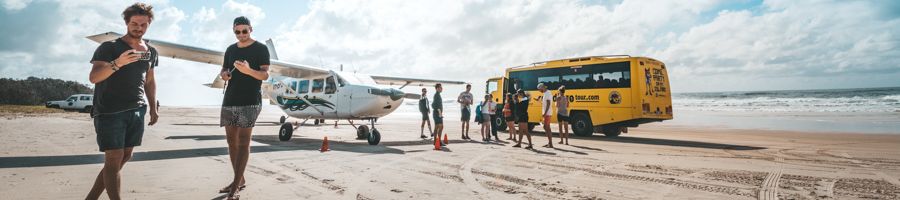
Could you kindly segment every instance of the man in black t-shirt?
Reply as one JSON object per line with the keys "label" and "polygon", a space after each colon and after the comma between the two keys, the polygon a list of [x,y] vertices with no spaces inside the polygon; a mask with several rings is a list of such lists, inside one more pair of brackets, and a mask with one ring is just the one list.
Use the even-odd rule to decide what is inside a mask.
{"label": "man in black t-shirt", "polygon": [[[131,158],[134,147],[141,145],[144,128],[144,117],[149,106],[150,119],[148,125],[154,125],[158,119],[157,104],[147,102],[156,102],[154,69],[158,64],[158,52],[142,38],[153,19],[152,6],[142,3],[135,3],[125,9],[122,15],[126,24],[127,32],[125,36],[112,41],[103,42],[95,51],[91,60],[92,66],[88,79],[95,84],[92,116],[96,134],[96,139],[100,151],[104,152],[105,163],[86,199],[98,199],[105,189],[110,199],[120,199],[120,172],[125,163]],[[142,97],[147,95],[147,101]]]}
{"label": "man in black t-shirt", "polygon": [[245,187],[244,173],[249,157],[251,133],[261,109],[261,96],[260,92],[262,81],[268,79],[268,67],[270,63],[268,48],[250,37],[250,33],[253,31],[249,20],[241,15],[234,20],[232,30],[237,38],[238,42],[228,47],[224,56],[224,60],[220,75],[226,82],[226,90],[222,105],[220,120],[220,126],[225,127],[230,157],[234,172],[234,178],[230,184],[219,191],[221,193],[227,193],[227,199],[236,199],[240,197],[236,193]]}
{"label": "man in black t-shirt", "polygon": [[426,88],[422,88],[422,94],[419,101],[419,109],[422,115],[422,122],[420,126],[420,138],[424,139],[427,138],[424,134],[424,129],[425,125],[428,125],[429,131],[431,135],[431,137],[434,137],[434,132],[432,131],[432,127],[430,122],[429,115],[428,117],[430,111],[428,98],[427,97],[427,90]]}

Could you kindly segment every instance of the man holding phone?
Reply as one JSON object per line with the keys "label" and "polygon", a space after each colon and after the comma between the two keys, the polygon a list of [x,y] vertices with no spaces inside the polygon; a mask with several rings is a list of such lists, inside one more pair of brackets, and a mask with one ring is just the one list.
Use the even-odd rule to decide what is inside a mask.
{"label": "man holding phone", "polygon": [[267,47],[251,38],[250,34],[253,30],[248,19],[242,16],[236,18],[233,23],[233,31],[238,42],[228,47],[225,53],[223,65],[220,74],[223,80],[228,81],[222,105],[220,125],[224,127],[229,148],[229,154],[234,174],[234,178],[230,184],[218,192],[227,194],[227,199],[239,199],[238,192],[245,186],[244,173],[249,157],[251,133],[261,109],[261,88],[262,80],[268,79],[268,67],[270,63],[270,55]]}
{"label": "man holding phone", "polygon": [[[153,19],[152,6],[142,3],[135,3],[124,10],[122,14],[127,28],[127,35],[112,41],[103,42],[95,51],[91,60],[92,66],[89,76],[90,82],[95,84],[92,116],[96,134],[96,138],[100,151],[104,152],[105,163],[86,199],[98,199],[105,189],[110,200],[120,199],[120,172],[125,163],[131,158],[133,147],[141,145],[144,128],[144,117],[149,106],[150,119],[148,125],[154,125],[158,119],[157,104],[147,102],[156,102],[156,89],[154,73],[154,69],[158,64],[158,55],[156,49],[142,39]],[[148,101],[143,98],[145,94]]]}

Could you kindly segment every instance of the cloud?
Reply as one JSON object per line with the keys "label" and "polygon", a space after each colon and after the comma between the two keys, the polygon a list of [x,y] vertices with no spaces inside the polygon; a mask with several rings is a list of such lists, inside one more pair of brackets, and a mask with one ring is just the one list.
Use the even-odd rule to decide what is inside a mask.
{"label": "cloud", "polygon": [[4,0],[3,2],[3,6],[5,10],[12,11],[16,11],[21,10],[27,7],[30,2],[31,4],[32,0]]}

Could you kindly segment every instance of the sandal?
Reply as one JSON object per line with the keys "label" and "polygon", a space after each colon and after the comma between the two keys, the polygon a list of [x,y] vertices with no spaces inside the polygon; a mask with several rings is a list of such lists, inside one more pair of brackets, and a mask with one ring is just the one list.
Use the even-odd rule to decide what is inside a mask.
{"label": "sandal", "polygon": [[533,146],[531,145],[527,145],[529,146],[525,147],[525,149],[533,149]]}
{"label": "sandal", "polygon": [[[227,186],[223,188],[218,191],[220,193],[226,193],[230,192],[230,186]],[[246,184],[242,185],[238,188],[239,191],[244,190],[245,187],[246,189]]]}

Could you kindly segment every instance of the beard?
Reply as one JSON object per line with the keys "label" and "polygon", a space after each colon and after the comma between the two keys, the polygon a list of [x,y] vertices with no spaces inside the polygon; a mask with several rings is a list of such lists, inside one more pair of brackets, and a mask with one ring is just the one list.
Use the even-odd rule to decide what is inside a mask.
{"label": "beard", "polygon": [[141,39],[145,32],[143,31],[138,31],[130,30],[129,32],[128,30],[127,36],[128,36],[135,39]]}

